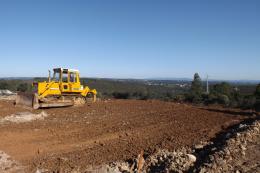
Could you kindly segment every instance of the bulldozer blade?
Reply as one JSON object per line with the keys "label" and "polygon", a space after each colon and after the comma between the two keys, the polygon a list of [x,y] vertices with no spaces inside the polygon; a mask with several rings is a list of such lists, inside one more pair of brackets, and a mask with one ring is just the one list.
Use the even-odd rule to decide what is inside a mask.
{"label": "bulldozer blade", "polygon": [[21,92],[17,94],[15,102],[15,105],[20,105],[29,107],[33,107],[34,95],[33,93],[25,93]]}
{"label": "bulldozer blade", "polygon": [[41,108],[51,108],[64,107],[73,106],[74,105],[73,102],[57,102],[55,103],[40,103],[39,106]]}
{"label": "bulldozer blade", "polygon": [[73,106],[73,102],[72,101],[56,102],[48,101],[46,98],[45,102],[39,102],[38,97],[38,95],[34,93],[22,93],[22,92],[17,94],[15,102],[15,105],[19,105],[33,108],[34,109],[44,108],[59,107]]}

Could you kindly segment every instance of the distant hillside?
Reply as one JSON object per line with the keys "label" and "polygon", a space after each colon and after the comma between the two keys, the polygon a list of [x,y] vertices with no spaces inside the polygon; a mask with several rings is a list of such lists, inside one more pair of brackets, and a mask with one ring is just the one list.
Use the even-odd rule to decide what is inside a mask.
{"label": "distant hillside", "polygon": [[[154,79],[124,79],[102,78],[81,78],[83,84],[88,86],[92,88],[96,88],[100,96],[105,97],[111,97],[115,94],[120,93],[129,93],[130,97],[135,97],[166,98],[172,98],[178,94],[183,93],[189,90],[191,84],[191,80],[186,78],[175,78],[171,80],[165,78],[164,80]],[[31,83],[34,81],[44,81],[48,79],[45,77],[32,78],[30,77],[21,77],[17,78],[0,78],[0,89],[7,89],[15,91],[23,84],[23,88],[26,84],[29,91],[31,88]],[[255,90],[256,84],[260,82],[256,81],[249,80],[237,81],[225,81],[238,88],[242,94],[252,94]],[[209,82],[210,88],[214,85],[224,81],[218,80],[210,80]],[[204,90],[206,87],[206,83],[207,82],[203,81]]]}

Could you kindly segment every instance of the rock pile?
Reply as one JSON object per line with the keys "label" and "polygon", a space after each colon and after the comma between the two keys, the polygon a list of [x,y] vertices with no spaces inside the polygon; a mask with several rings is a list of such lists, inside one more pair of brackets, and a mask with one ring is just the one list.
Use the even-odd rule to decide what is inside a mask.
{"label": "rock pile", "polygon": [[[244,165],[248,159],[250,161],[249,162],[256,161],[259,165],[259,160],[251,160],[248,158],[246,158],[246,152],[248,148],[249,143],[255,142],[259,142],[255,144],[259,149],[260,131],[260,121],[258,120],[259,121],[255,121],[252,125],[240,124],[239,128],[230,133],[229,132],[226,136],[227,140],[226,144],[223,148],[223,149],[217,152],[216,152],[212,155],[210,155],[210,161],[209,163],[205,163],[200,166],[199,171],[200,173],[217,172],[237,172],[235,173],[244,172],[250,172],[248,169],[248,165],[243,167],[243,163]],[[260,153],[260,151],[254,151],[252,152],[256,152]],[[255,168],[259,170],[260,172],[260,168]],[[257,170],[255,170],[251,172],[255,172]],[[235,136],[233,137],[229,138],[231,137],[229,136]],[[251,157],[253,156],[248,156]]]}
{"label": "rock pile", "polygon": [[166,150],[162,150],[151,156],[146,160],[147,164],[145,168],[147,170],[144,172],[183,172],[188,170],[196,161],[196,156],[192,154],[188,154],[191,153],[191,150],[184,148],[181,149],[176,151],[170,152]]}
{"label": "rock pile", "polygon": [[0,100],[15,100],[16,96],[16,93],[14,93],[8,90],[0,90]]}
{"label": "rock pile", "polygon": [[11,116],[5,116],[7,117],[0,118],[0,123],[8,123],[6,122],[21,123],[28,122],[36,120],[42,120],[48,116],[48,114],[46,112],[42,111],[42,112],[38,114],[34,114],[30,112],[22,112],[10,115]]}
{"label": "rock pile", "polygon": [[[249,142],[259,141],[260,137],[260,122],[259,120],[250,125],[244,124],[240,124],[237,129],[232,129],[231,132],[227,133],[223,139],[226,145],[222,146],[217,146],[212,142],[202,142],[196,145],[192,148],[183,148],[172,152],[165,150],[160,150],[156,153],[147,157],[145,160],[144,166],[141,172],[143,173],[154,172],[158,173],[163,172],[175,172],[179,173],[186,172],[214,173],[219,172],[219,173],[226,172],[236,172],[236,173],[249,171],[248,170],[238,169],[235,163],[243,164],[242,159],[246,154],[247,146]],[[106,173],[117,173],[121,172],[130,173],[138,172],[138,167],[137,169],[138,162],[136,158],[132,164],[125,162],[114,162],[107,165],[103,165],[102,169],[97,170]],[[209,155],[209,160],[201,164],[201,153],[204,152],[204,155]],[[208,146],[211,146],[210,151],[213,152],[207,154]],[[196,153],[199,149],[200,153]],[[259,148],[259,142],[258,145]]]}
{"label": "rock pile", "polygon": [[178,150],[171,152],[167,150],[160,150],[154,154],[146,158],[141,168],[139,168],[140,163],[140,159],[134,159],[132,163],[126,162],[113,162],[109,164],[105,165],[102,166],[96,169],[91,169],[92,172],[113,173],[122,173],[120,172],[129,173],[134,173],[138,172],[138,168],[140,173],[153,172],[159,173],[162,172],[177,172],[181,173],[187,171],[196,161],[196,157],[192,154],[188,154],[192,152],[191,151],[190,149],[183,148]]}
{"label": "rock pile", "polygon": [[0,172],[3,173],[16,173],[14,172],[24,173],[24,168],[17,162],[11,159],[11,157],[4,152],[2,151],[0,151]]}
{"label": "rock pile", "polygon": [[15,93],[14,93],[9,90],[0,90],[0,95],[15,95]]}

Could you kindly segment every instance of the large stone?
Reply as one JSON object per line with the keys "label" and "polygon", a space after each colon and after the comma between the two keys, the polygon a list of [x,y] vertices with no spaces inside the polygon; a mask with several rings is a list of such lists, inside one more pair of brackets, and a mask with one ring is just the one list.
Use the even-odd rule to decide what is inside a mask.
{"label": "large stone", "polygon": [[197,159],[195,158],[197,157],[191,154],[187,154],[189,161],[193,163],[196,162]]}
{"label": "large stone", "polygon": [[204,146],[201,144],[197,144],[193,147],[196,149],[202,149]]}

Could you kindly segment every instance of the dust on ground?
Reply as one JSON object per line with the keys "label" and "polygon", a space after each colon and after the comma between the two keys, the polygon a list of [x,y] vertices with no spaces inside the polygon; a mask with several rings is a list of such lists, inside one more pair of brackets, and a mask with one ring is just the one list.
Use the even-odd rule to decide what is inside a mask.
{"label": "dust on ground", "polygon": [[3,123],[23,123],[32,121],[37,120],[42,120],[48,116],[46,112],[42,111],[41,113],[36,114],[29,112],[21,112],[14,114],[12,114],[8,116],[6,116],[2,118],[0,118],[0,124]]}

